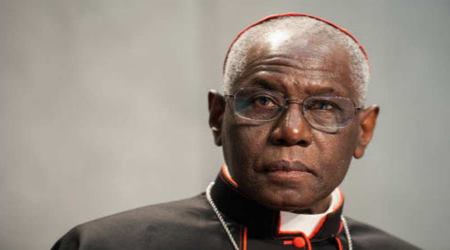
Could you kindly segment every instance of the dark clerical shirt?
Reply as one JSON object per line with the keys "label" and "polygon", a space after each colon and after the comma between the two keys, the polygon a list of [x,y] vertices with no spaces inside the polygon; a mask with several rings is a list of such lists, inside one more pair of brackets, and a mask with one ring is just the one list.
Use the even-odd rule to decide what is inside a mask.
{"label": "dark clerical shirt", "polygon": [[[233,246],[220,221],[205,197],[205,192],[192,198],[178,201],[148,206],[124,212],[89,222],[75,227],[54,244],[51,250],[135,250],[162,249],[179,250],[183,249],[202,250],[232,250]],[[354,250],[420,249],[385,232],[371,226],[346,217],[350,238],[346,233],[342,216],[343,200],[340,195],[337,203],[332,201],[334,207],[321,217],[308,232],[298,230],[293,226],[287,224],[282,212],[268,208],[251,200],[240,193],[233,180],[222,169],[211,189],[211,197],[224,219],[236,243],[241,250],[265,249],[269,250],[310,249],[318,250],[349,249],[350,244]]]}

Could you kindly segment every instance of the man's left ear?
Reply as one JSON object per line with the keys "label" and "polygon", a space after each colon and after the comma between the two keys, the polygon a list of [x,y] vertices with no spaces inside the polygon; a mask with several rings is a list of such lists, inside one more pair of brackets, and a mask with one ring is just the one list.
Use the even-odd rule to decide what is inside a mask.
{"label": "man's left ear", "polygon": [[380,109],[377,105],[373,105],[361,111],[359,115],[360,117],[359,121],[360,131],[358,137],[358,144],[354,151],[353,156],[358,159],[362,157],[368,144],[369,144],[373,136],[374,131],[376,124],[377,119]]}
{"label": "man's left ear", "polygon": [[212,131],[214,137],[214,141],[217,146],[221,146],[222,144],[221,134],[223,117],[225,110],[226,103],[225,102],[225,98],[215,90],[210,90],[208,93],[208,99],[209,121],[209,125]]}

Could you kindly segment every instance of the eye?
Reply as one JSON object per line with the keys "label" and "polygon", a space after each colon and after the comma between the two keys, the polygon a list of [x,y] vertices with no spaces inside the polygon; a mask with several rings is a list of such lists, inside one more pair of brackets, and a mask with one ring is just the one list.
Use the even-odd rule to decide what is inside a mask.
{"label": "eye", "polygon": [[312,102],[306,107],[310,110],[316,110],[329,111],[338,110],[340,109],[338,105],[337,104],[330,101],[324,100],[316,100]]}
{"label": "eye", "polygon": [[276,106],[276,103],[272,97],[265,95],[259,95],[254,97],[253,96],[252,103],[253,103],[259,106],[266,107],[272,107]]}

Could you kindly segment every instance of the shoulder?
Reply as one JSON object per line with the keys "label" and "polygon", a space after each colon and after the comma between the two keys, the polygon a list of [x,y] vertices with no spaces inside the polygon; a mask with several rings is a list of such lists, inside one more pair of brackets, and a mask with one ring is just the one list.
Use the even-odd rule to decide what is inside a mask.
{"label": "shoulder", "polygon": [[348,222],[349,229],[354,247],[356,249],[378,249],[391,250],[397,249],[414,250],[421,249],[401,239],[373,226],[358,221],[350,218],[346,217]]}
{"label": "shoulder", "polygon": [[116,214],[85,223],[75,227],[66,234],[51,249],[140,249],[146,247],[152,246],[156,243],[155,239],[166,238],[170,243],[170,237],[176,233],[177,240],[183,241],[183,234],[187,237],[193,237],[186,232],[196,231],[195,228],[204,228],[209,218],[213,218],[214,215],[209,207],[204,195],[199,195],[188,199],[143,207]]}

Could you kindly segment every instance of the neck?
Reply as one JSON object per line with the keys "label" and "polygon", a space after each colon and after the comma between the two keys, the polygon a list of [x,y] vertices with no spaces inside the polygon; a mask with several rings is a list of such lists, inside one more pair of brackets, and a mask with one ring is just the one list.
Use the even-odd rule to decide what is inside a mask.
{"label": "neck", "polygon": [[287,211],[292,213],[301,214],[321,214],[326,212],[329,208],[331,204],[331,197],[330,195],[316,203],[315,205],[309,208],[295,209],[289,209],[285,211]]}

